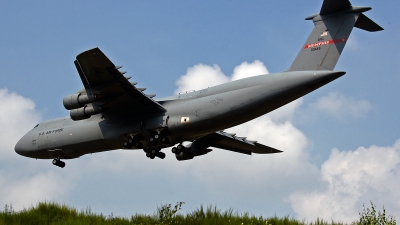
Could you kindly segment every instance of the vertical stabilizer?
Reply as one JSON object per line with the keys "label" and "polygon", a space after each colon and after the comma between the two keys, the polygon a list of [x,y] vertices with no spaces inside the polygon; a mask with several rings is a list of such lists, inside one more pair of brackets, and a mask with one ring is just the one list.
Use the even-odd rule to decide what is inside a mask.
{"label": "vertical stabilizer", "polygon": [[363,12],[370,10],[370,7],[360,7],[352,6],[349,0],[325,0],[321,9],[320,13],[307,17],[306,20],[313,20],[315,27],[297,56],[290,68],[289,71],[320,70],[332,70],[334,69],[353,28],[354,26],[367,31],[375,31],[384,30],[380,26],[364,15]]}

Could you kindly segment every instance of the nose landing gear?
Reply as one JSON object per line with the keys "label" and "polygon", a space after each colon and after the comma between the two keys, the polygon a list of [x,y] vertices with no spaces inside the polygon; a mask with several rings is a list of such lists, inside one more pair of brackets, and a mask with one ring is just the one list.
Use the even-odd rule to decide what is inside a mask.
{"label": "nose landing gear", "polygon": [[52,162],[52,164],[57,166],[61,168],[64,168],[66,164],[64,163],[66,162],[61,161],[60,158],[64,158],[66,154],[65,153],[63,149],[50,149],[52,150],[48,150],[48,153],[54,158]]}
{"label": "nose landing gear", "polygon": [[54,164],[52,165],[55,165],[61,168],[64,168],[66,164],[64,164],[66,163],[58,159],[53,159],[52,163]]}

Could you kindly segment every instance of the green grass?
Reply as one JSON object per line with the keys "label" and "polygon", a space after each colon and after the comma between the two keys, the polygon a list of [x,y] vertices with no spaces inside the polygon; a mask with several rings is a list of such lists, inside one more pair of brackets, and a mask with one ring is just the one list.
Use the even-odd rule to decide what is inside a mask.
{"label": "green grass", "polygon": [[[174,207],[170,204],[159,207],[153,215],[148,215],[136,214],[128,218],[122,218],[113,216],[113,214],[107,216],[93,213],[89,208],[79,211],[74,208],[52,202],[44,202],[30,208],[15,212],[11,206],[6,205],[3,211],[0,211],[0,225],[80,225],[101,225],[105,224],[109,225],[148,224],[173,224],[206,225],[210,224],[227,225],[290,225],[303,225],[307,224],[314,225],[340,225],[344,223],[329,222],[318,219],[314,222],[307,223],[304,221],[297,220],[288,216],[281,218],[276,216],[267,218],[260,216],[259,217],[246,213],[240,214],[232,209],[224,211],[211,206],[205,208],[201,206],[192,212],[183,215],[178,213],[184,203],[179,201]],[[375,207],[371,202],[372,210],[367,209],[360,213],[360,221],[351,224],[397,224],[392,217],[391,223],[364,223],[366,216],[371,219],[374,211],[376,216],[382,215],[375,213]]]}

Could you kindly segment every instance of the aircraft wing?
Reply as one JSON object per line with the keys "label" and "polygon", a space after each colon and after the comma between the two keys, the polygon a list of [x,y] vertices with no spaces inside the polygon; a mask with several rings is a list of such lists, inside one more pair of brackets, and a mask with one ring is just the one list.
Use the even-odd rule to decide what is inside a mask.
{"label": "aircraft wing", "polygon": [[92,104],[103,109],[104,113],[117,115],[122,112],[148,109],[152,111],[161,110],[165,110],[161,105],[153,100],[151,99],[156,95],[145,95],[143,92],[146,88],[137,88],[133,85],[137,84],[128,81],[129,77],[122,76],[126,72],[120,72],[118,69],[122,67],[116,67],[98,47],[79,54],[74,62],[84,86],[86,92],[88,96],[99,99]]}
{"label": "aircraft wing", "polygon": [[218,132],[210,134],[206,136],[201,138],[205,141],[204,139],[208,139],[212,143],[210,146],[222,149],[240,153],[251,155],[252,153],[265,154],[279,153],[283,151],[281,151],[271,147],[260,144],[255,141],[250,141],[243,137],[238,137],[234,134],[227,133],[222,131],[218,131]]}

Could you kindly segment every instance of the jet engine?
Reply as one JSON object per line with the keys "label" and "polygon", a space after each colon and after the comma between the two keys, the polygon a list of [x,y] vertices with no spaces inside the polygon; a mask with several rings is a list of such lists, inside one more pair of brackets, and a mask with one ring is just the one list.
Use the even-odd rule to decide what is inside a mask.
{"label": "jet engine", "polygon": [[92,105],[84,105],[86,106],[76,109],[74,109],[70,110],[70,116],[72,120],[81,120],[90,118],[91,116],[102,112],[102,109],[99,107],[94,108]]}
{"label": "jet engine", "polygon": [[[177,151],[176,153],[176,158],[178,161],[189,160],[195,158],[193,157],[204,155],[212,151],[211,149],[207,149],[207,147],[203,146],[200,144],[196,144],[196,141],[191,144],[185,147],[183,146],[181,144],[181,146],[182,151],[179,150],[179,155]],[[179,149],[179,145],[178,148]],[[183,150],[182,148],[183,147]]]}
{"label": "jet engine", "polygon": [[95,98],[89,98],[89,96],[85,93],[74,93],[76,94],[69,95],[63,98],[63,103],[64,107],[68,110],[77,109],[82,107],[86,105],[95,101]]}

